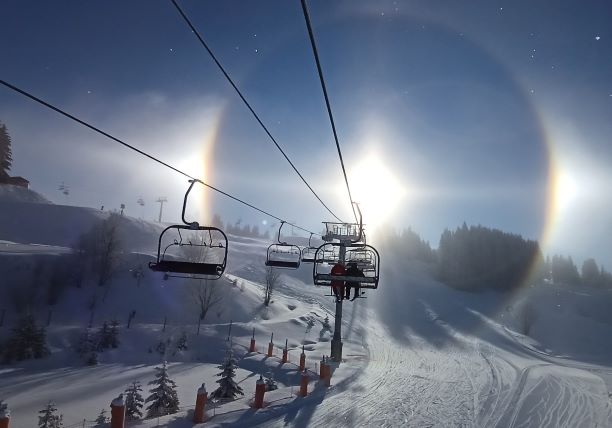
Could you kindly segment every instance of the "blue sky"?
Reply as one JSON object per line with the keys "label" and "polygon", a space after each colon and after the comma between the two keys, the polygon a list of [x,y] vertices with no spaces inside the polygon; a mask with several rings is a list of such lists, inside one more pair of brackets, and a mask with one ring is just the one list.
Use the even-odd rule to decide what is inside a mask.
{"label": "blue sky", "polygon": [[[308,3],[349,176],[363,199],[387,207],[385,220],[397,228],[412,226],[436,246],[441,230],[464,223],[481,224],[543,240],[546,251],[572,254],[578,259],[594,256],[612,270],[612,251],[606,241],[612,230],[609,201],[612,158],[612,55],[612,7],[609,2],[545,1],[312,1]],[[279,216],[318,231],[327,214],[272,145],[168,1],[43,2],[4,1],[0,43],[3,59],[1,78],[30,91],[105,130]],[[349,218],[349,207],[301,10],[297,1],[181,1],[186,12],[284,149],[330,207],[343,218]],[[131,214],[152,219],[157,213],[156,197],[168,196],[167,216],[178,218],[185,179],[15,94],[0,87],[0,121],[6,123],[13,138],[14,174],[30,178],[33,188],[59,203],[113,207],[125,202]],[[258,223],[271,219],[207,192],[207,212],[217,212],[227,219]],[[387,168],[402,189],[397,192],[366,171],[372,158]],[[56,188],[62,181],[72,188],[67,200]],[[551,192],[556,192],[557,204],[550,208]],[[139,196],[147,202],[143,209],[135,203]]]}

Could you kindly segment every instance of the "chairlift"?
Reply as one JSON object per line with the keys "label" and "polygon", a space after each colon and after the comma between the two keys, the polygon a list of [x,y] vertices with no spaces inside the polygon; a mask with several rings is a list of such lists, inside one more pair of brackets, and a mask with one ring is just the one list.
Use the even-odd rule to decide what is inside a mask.
{"label": "chairlift", "polygon": [[313,247],[311,243],[311,238],[312,240],[313,233],[310,233],[309,241],[308,242],[308,246],[303,248],[302,250],[301,257],[301,262],[308,263],[314,263],[315,259],[314,257],[317,249],[319,247]]}
{"label": "chairlift", "polygon": [[281,242],[280,238],[281,234],[281,230],[285,222],[281,220],[281,224],[279,228],[277,240],[279,242],[270,245],[267,250],[267,256],[265,265],[271,267],[290,269],[295,269],[299,268],[302,256],[302,252],[299,246],[286,243],[288,242]]}
{"label": "chairlift", "polygon": [[364,270],[362,271],[375,269],[375,260],[373,252],[369,248],[360,247],[353,249],[346,251],[346,264],[355,263],[359,269]]}
{"label": "chairlift", "polygon": [[[306,263],[315,263],[315,255],[318,247],[312,245],[311,241],[313,234],[312,232],[309,238],[308,246],[303,248],[301,256],[301,262]],[[338,260],[338,253],[332,249],[323,251],[320,255],[319,261],[326,263],[336,263]]]}
{"label": "chairlift", "polygon": [[[335,243],[325,243],[318,248],[315,257],[316,262],[313,265],[313,281],[315,285],[319,285],[330,286],[332,281],[340,281],[358,283],[361,289],[378,289],[380,265],[380,256],[377,250],[373,246],[357,243],[349,244]],[[331,247],[340,247],[344,245],[347,249],[347,257],[346,264],[354,262],[364,275],[363,277],[331,275],[331,268],[330,264],[319,261],[320,256]]]}
{"label": "chairlift", "polygon": [[182,219],[184,224],[172,225],[163,230],[159,237],[157,257],[156,261],[148,263],[151,270],[164,273],[164,279],[171,277],[178,277],[194,279],[219,279],[223,274],[226,266],[228,250],[228,238],[221,229],[210,226],[202,226],[197,222],[188,222],[185,218],[185,211],[189,194],[197,180],[189,180],[190,185],[184,197],[182,212]]}

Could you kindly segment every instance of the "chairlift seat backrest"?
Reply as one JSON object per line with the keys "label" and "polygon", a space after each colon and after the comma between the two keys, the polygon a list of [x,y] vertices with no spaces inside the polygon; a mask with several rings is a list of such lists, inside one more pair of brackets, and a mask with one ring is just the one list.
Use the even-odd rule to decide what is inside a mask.
{"label": "chairlift seat backrest", "polygon": [[[219,279],[223,274],[226,266],[228,246],[227,238],[223,231],[214,227],[199,226],[195,230],[192,225],[170,225],[160,235],[158,245],[158,252],[156,261],[148,264],[151,270],[168,274],[177,274],[190,275],[189,277],[195,279]],[[218,258],[215,262],[197,261],[187,260],[181,259],[181,254],[178,255],[169,253],[169,249],[174,247],[181,248],[205,248],[223,250],[222,252],[217,251]],[[181,230],[192,232],[207,232],[210,238],[210,242],[193,243],[192,241],[183,242]],[[179,234],[179,239],[173,239],[162,251],[162,243],[165,236],[173,231]],[[212,243],[213,232],[220,242]]]}
{"label": "chairlift seat backrest", "polygon": [[284,243],[279,243],[277,244],[272,244],[268,247],[265,265],[271,267],[290,269],[297,269],[300,265],[302,252],[298,246]]}
{"label": "chairlift seat backrest", "polygon": [[[149,263],[150,269],[164,273],[164,279],[168,279],[170,273],[190,275],[192,279],[219,279],[223,274],[226,266],[228,251],[228,238],[221,229],[214,227],[202,226],[197,222],[190,222],[186,220],[185,215],[189,194],[196,182],[203,182],[191,178],[189,187],[184,196],[182,210],[182,225],[172,225],[163,230],[159,237],[156,261]],[[223,252],[217,251],[218,260],[214,263],[206,262],[206,260],[198,261],[189,260],[194,257],[189,256],[188,260],[180,260],[187,257],[185,254],[178,254],[178,261],[176,255],[170,260],[168,250],[175,247],[183,249],[190,248],[203,248],[224,250]],[[203,238],[198,242],[188,241],[184,243],[181,231],[200,232],[208,232],[209,241],[205,242]],[[179,239],[174,239],[162,250],[162,239],[171,231],[176,231]],[[213,231],[216,237],[217,242],[213,244]]]}

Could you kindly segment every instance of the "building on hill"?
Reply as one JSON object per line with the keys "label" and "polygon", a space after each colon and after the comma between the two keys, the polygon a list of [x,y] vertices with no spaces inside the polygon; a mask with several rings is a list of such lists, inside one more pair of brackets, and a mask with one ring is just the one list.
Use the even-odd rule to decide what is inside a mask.
{"label": "building on hill", "polygon": [[30,182],[26,179],[22,177],[13,177],[9,176],[1,177],[0,175],[0,184],[14,185],[17,186],[24,188],[29,189],[29,184]]}
{"label": "building on hill", "polygon": [[1,181],[0,182],[0,183],[4,184],[8,184],[18,186],[24,188],[29,189],[29,184],[30,182],[26,179],[22,177],[8,177]]}

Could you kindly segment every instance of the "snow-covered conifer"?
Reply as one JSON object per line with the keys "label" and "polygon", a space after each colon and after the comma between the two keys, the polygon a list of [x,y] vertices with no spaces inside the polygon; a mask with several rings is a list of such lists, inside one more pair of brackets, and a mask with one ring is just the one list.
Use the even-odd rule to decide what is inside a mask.
{"label": "snow-covered conifer", "polygon": [[331,331],[331,328],[329,320],[329,315],[326,315],[326,316],[323,323],[323,329]]}
{"label": "snow-covered conifer", "polygon": [[109,326],[107,322],[108,321],[104,321],[98,332],[98,351],[100,352],[111,347],[111,335]]}
{"label": "snow-covered conifer", "polygon": [[97,353],[98,345],[98,339],[97,335],[93,334],[88,327],[81,335],[77,344],[76,350],[83,361],[88,365],[92,366],[98,363]]}
{"label": "snow-covered conifer", "polygon": [[166,342],[162,340],[160,340],[156,347],[156,351],[161,355],[164,356],[166,353],[166,348],[167,350],[166,343]]}
{"label": "snow-covered conifer", "polygon": [[228,346],[224,363],[217,367],[222,370],[222,371],[216,375],[220,377],[216,382],[220,385],[216,390],[211,393],[211,398],[234,398],[238,395],[244,395],[241,387],[234,381],[236,365],[236,361],[232,351],[231,346]]}
{"label": "snow-covered conifer", "polygon": [[265,377],[266,389],[266,391],[272,391],[278,389],[277,383],[276,382],[271,372],[268,372]]}
{"label": "snow-covered conifer", "polygon": [[63,415],[57,415],[57,409],[51,400],[45,407],[45,408],[39,411],[39,415],[38,428],[59,428],[63,427]]}
{"label": "snow-covered conifer", "polygon": [[5,362],[9,363],[15,360],[19,361],[34,358],[42,358],[50,354],[50,352],[46,344],[46,332],[44,327],[38,328],[32,315],[27,315],[19,321],[17,326],[13,328],[12,334],[5,346],[4,355]]}
{"label": "snow-covered conifer", "polygon": [[138,419],[142,417],[142,408],[144,404],[144,400],[141,394],[142,388],[138,381],[134,381],[126,390],[125,392],[126,418],[130,420]]}
{"label": "snow-covered conifer", "polygon": [[94,426],[97,428],[102,428],[106,427],[108,422],[109,422],[108,418],[106,415],[106,410],[102,409],[95,421],[96,425]]}
{"label": "snow-covered conifer", "polygon": [[182,332],[177,341],[176,346],[177,351],[181,351],[186,350],[188,349],[187,340],[187,335],[185,331],[182,331]]}
{"label": "snow-covered conifer", "polygon": [[8,408],[8,407],[7,403],[0,400],[0,419],[10,417],[10,411]]}
{"label": "snow-covered conifer", "polygon": [[147,416],[150,417],[175,413],[178,411],[179,403],[175,382],[169,378],[166,361],[164,361],[161,367],[156,367],[156,379],[150,382],[149,385],[156,385],[153,389],[150,390],[151,395],[144,401],[147,403],[151,403],[147,408]]}
{"label": "snow-covered conifer", "polygon": [[118,337],[119,335],[119,322],[115,319],[114,318],[111,322],[110,326],[109,335],[109,343],[110,347],[114,348],[118,348],[120,342]]}

